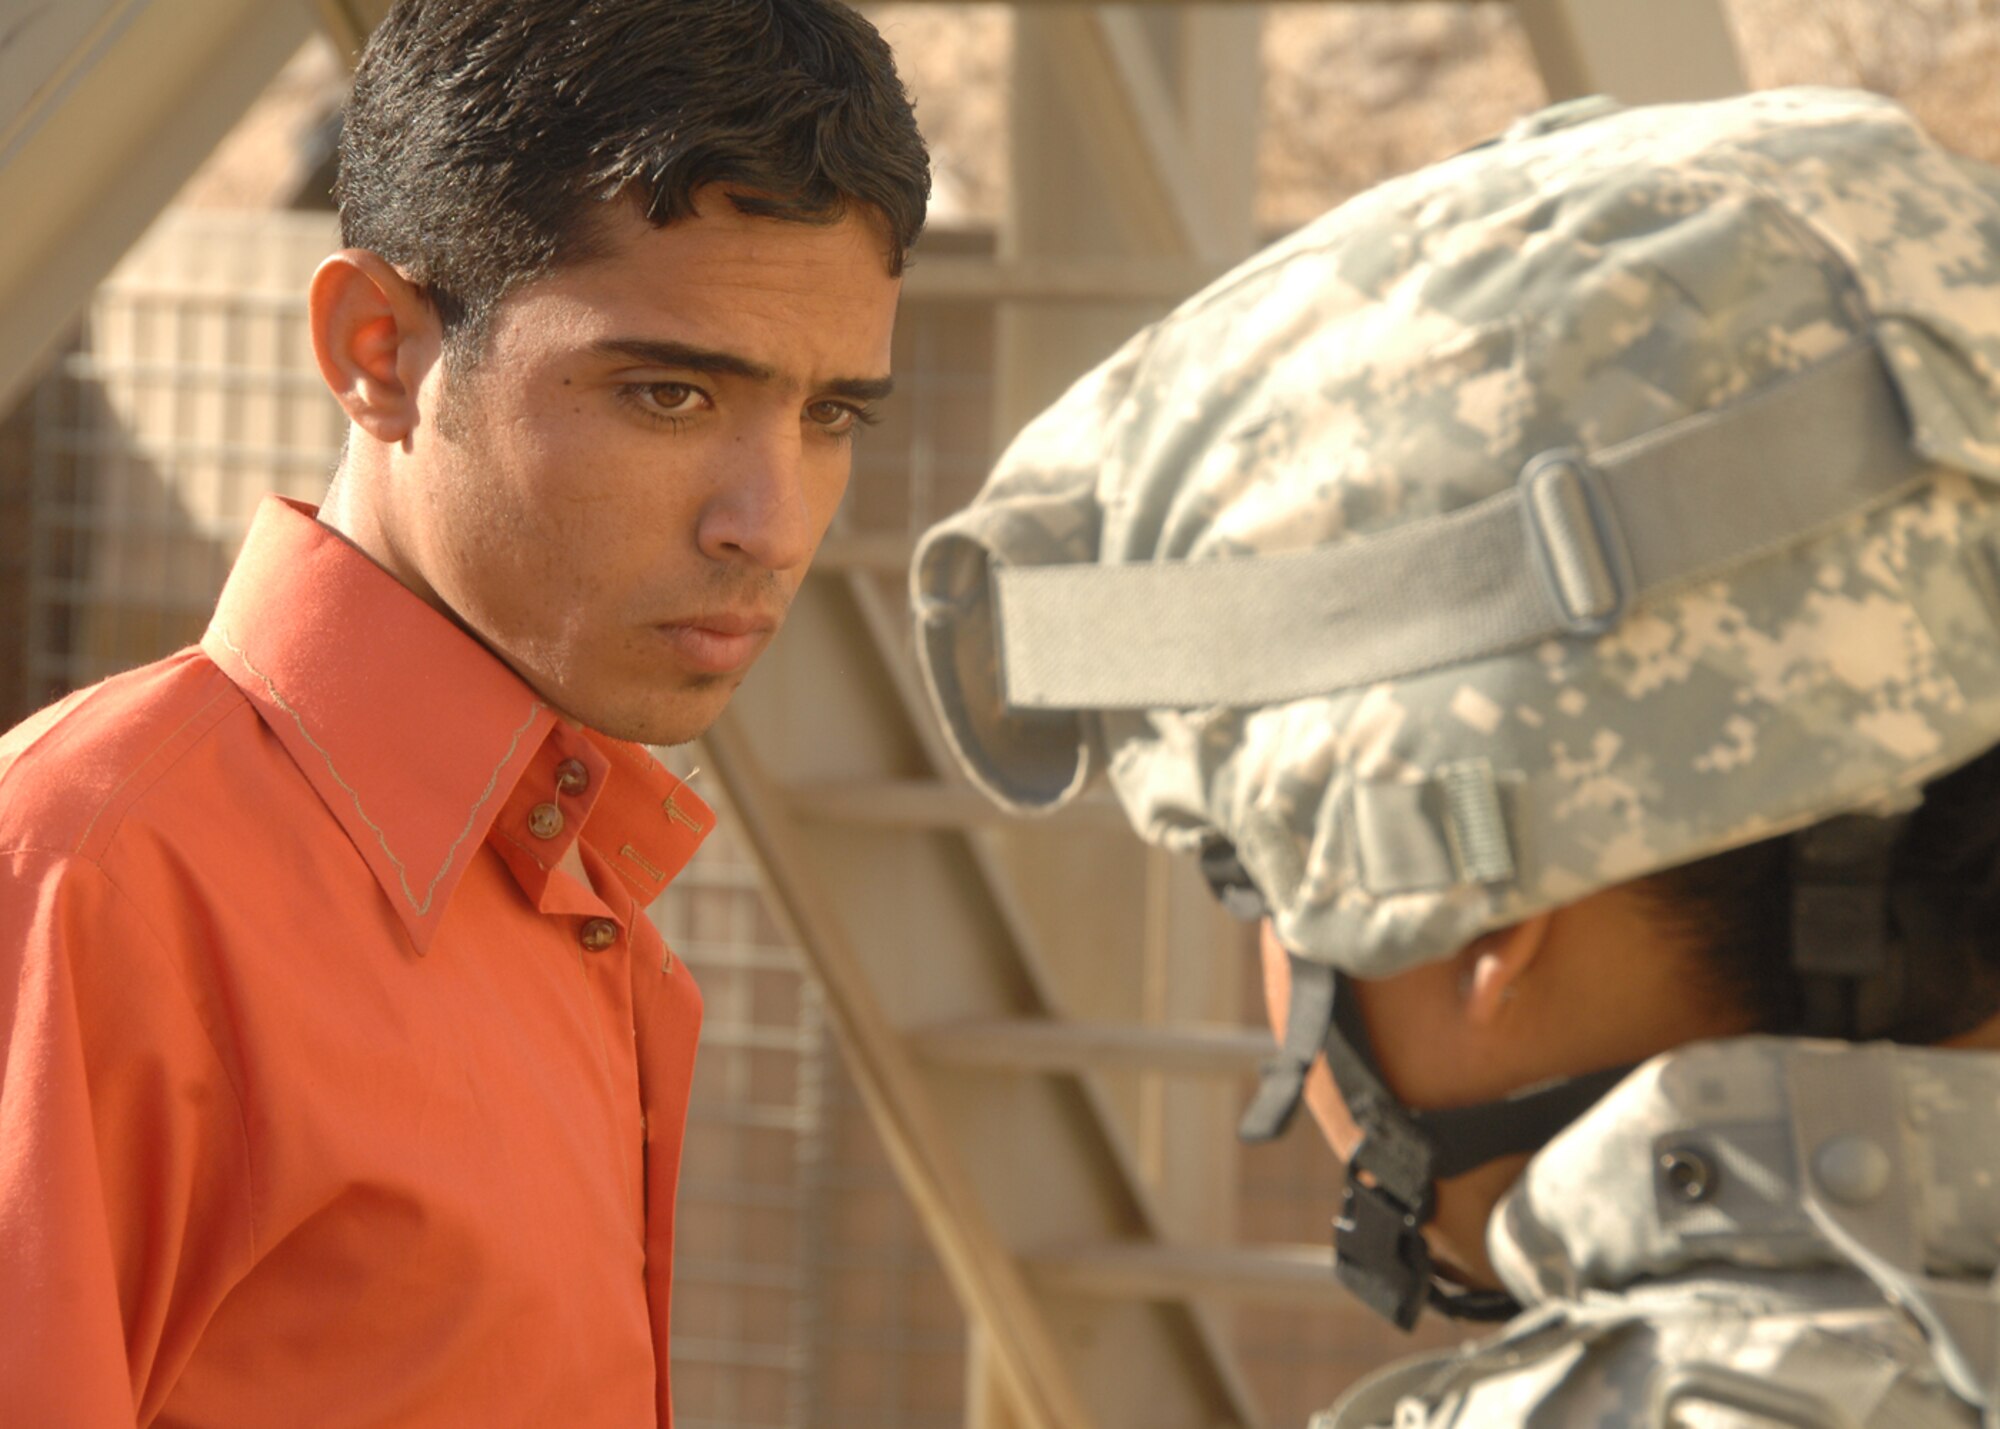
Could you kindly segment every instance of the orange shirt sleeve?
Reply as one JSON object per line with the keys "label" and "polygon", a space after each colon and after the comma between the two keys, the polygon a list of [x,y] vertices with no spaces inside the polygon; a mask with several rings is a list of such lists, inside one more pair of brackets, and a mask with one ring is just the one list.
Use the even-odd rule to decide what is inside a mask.
{"label": "orange shirt sleeve", "polygon": [[243,1110],[218,1043],[220,1001],[203,985],[204,950],[169,948],[134,903],[95,863],[57,853],[0,853],[0,1140],[0,1423],[95,1429],[149,1424],[171,1388],[209,1314],[253,1258],[252,1185]]}

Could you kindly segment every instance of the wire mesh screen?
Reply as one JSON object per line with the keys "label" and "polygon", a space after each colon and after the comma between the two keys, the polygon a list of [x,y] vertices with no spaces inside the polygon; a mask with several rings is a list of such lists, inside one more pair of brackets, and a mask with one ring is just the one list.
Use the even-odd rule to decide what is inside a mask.
{"label": "wire mesh screen", "polygon": [[267,490],[316,500],[331,469],[345,423],[312,365],[300,294],[313,265],[328,249],[329,225],[321,218],[270,213],[253,219],[171,212],[96,293],[79,335],[31,391],[20,423],[29,503],[25,557],[25,692],[32,705],[198,639],[258,498]]}
{"label": "wire mesh screen", "polygon": [[[709,787],[719,826],[661,906],[658,921],[669,942],[695,972],[706,1006],[677,1211],[674,1366],[677,1421],[688,1429],[794,1426],[804,1429],[948,1429],[962,1421],[964,1321],[831,1041],[817,984],[769,914],[751,854],[733,834],[726,798]],[[668,761],[685,774],[696,756],[673,750]]]}
{"label": "wire mesh screen", "polygon": [[[695,973],[706,1008],[691,1104],[678,1208],[673,1352],[677,1414],[688,1428],[808,1425],[817,1360],[817,1223],[825,1163],[824,1090],[829,1061],[820,998],[800,959],[768,915],[754,864],[724,819],[655,913],[668,943]],[[684,775],[694,772],[678,750],[670,760]]]}

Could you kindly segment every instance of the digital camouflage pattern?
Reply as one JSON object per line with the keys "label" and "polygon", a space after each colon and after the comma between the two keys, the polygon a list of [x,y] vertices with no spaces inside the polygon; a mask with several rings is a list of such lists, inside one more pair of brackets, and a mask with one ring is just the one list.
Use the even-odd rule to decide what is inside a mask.
{"label": "digital camouflage pattern", "polygon": [[1685,1047],[1647,1064],[1542,1151],[1501,1205],[1488,1232],[1494,1264],[1527,1311],[1500,1335],[1463,1350],[1390,1367],[1315,1421],[1315,1429],[1473,1425],[1678,1425],[1977,1426],[2000,1386],[2000,1310],[1988,1286],[2000,1261],[2000,1192],[1988,1164],[2000,1136],[2000,1058],[1978,1053],[1749,1038]]}
{"label": "digital camouflage pattern", "polygon": [[[1362,195],[1252,260],[1134,339],[1019,435],[974,505],[928,533],[913,570],[921,660],[951,739],[974,781],[1016,811],[1057,808],[1102,767],[1143,837],[1179,848],[1228,837],[1272,908],[1279,938],[1295,952],[1374,976],[1450,954],[1478,933],[1599,888],[1855,809],[1906,806],[1922,783],[2000,740],[2000,177],[1939,150],[1897,106],[1867,94],[1795,89],[1712,103],[1622,111],[1588,100],[1536,115],[1496,142]],[[1642,604],[1615,630],[1269,707],[1123,713],[1010,711],[1001,698],[989,574],[994,565],[1208,561],[1354,541],[1506,491],[1532,457],[1561,446],[1594,451],[1755,392],[1863,339],[1879,345],[1936,478],[1907,499]],[[1427,790],[1465,761],[1485,761],[1497,780],[1515,876],[1481,883],[1453,871],[1451,835]],[[1370,852],[1384,832],[1444,871],[1419,876]]]}

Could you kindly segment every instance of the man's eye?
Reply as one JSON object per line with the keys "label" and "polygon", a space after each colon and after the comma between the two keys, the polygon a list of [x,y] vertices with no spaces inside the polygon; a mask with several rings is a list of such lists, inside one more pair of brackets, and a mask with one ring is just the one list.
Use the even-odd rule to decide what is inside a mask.
{"label": "man's eye", "polygon": [[869,408],[838,401],[822,401],[810,404],[807,409],[808,417],[830,436],[850,436],[858,426],[871,425],[879,419]]}
{"label": "man's eye", "polygon": [[707,394],[700,388],[685,383],[645,383],[628,386],[625,390],[627,397],[647,415],[663,418],[675,418],[689,416],[702,409],[708,403]]}

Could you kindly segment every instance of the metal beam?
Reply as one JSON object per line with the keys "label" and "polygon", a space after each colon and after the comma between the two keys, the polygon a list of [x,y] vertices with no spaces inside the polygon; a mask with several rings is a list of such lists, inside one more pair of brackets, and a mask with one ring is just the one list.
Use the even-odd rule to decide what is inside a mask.
{"label": "metal beam", "polygon": [[1201,165],[1191,162],[1195,152],[1179,112],[1179,85],[1170,83],[1163,71],[1162,58],[1138,14],[1118,7],[1097,7],[1078,28],[1077,43],[1060,50],[1061,60],[1069,67],[1073,100],[1089,120],[1081,137],[1086,146],[1103,146],[1111,161],[1100,166],[1105,183],[1127,188],[1126,205],[1172,236],[1172,246],[1202,260],[1219,263],[1242,256],[1243,243],[1232,239],[1236,213],[1212,202]]}
{"label": "metal beam", "polygon": [[[861,827],[961,830],[1007,824],[1011,818],[972,786],[933,779],[828,779],[794,781],[785,790],[794,817],[815,823],[843,823]],[[1052,817],[1065,827],[1083,826],[1126,833],[1130,826],[1116,801],[1105,795],[1084,795]]]}
{"label": "metal beam", "polygon": [[[1180,9],[1207,8],[1220,10],[1262,8],[1268,0],[1096,0],[1095,5],[1092,0],[1003,0],[1010,8],[1029,10],[1049,8],[1099,8],[1110,5],[1128,9]],[[1320,4],[1416,5],[1434,3],[1438,0],[1313,0]],[[983,3],[987,0],[898,0],[898,3],[944,6]],[[1454,3],[1503,3],[1505,0],[1454,0]]]}
{"label": "metal beam", "polygon": [[93,287],[115,264],[309,34],[309,14],[302,4],[251,0],[122,0],[112,4],[40,6],[0,33],[0,95],[26,95],[0,123],[0,291],[0,411],[11,405],[23,384],[45,364],[60,336],[76,320]]}
{"label": "metal beam", "polygon": [[46,5],[0,20],[0,167],[60,104],[79,74],[87,71],[120,37],[144,7],[140,0],[79,0],[66,6]]}
{"label": "metal beam", "polygon": [[1177,303],[1230,270],[1230,261],[1164,257],[1040,256],[1009,261],[927,254],[920,251],[904,277],[904,297],[910,301],[954,301],[1042,303],[1104,302]]}
{"label": "metal beam", "polygon": [[831,1023],[839,1034],[850,1071],[957,1292],[983,1329],[1028,1429],[1083,1429],[1092,1422],[1045,1322],[991,1222],[972,1181],[954,1153],[954,1145],[846,933],[847,918],[813,872],[815,860],[797,838],[784,814],[784,798],[753,750],[753,737],[732,711],[710,729],[703,742],[750,844],[757,850],[773,903],[791,938],[807,952],[827,997]]}
{"label": "metal beam", "polygon": [[913,1031],[913,1048],[929,1062],[1011,1072],[1081,1072],[1123,1068],[1203,1076],[1241,1077],[1273,1050],[1270,1032],[1234,1026],[1163,1026],[1035,1019],[957,1020]]}
{"label": "metal beam", "polygon": [[[968,829],[961,839],[1043,1013],[1064,1007],[1085,990],[1056,984],[1054,969],[1100,965],[1119,994],[1121,1012],[1131,1006],[1130,968],[1116,956],[1121,938],[1130,938],[1130,917],[1121,899],[1128,890],[1102,879],[1106,848],[1134,849],[1130,839],[1080,841],[1098,855],[1083,861],[1094,899],[1110,910],[1112,933],[1093,928],[1059,892],[1045,892],[1040,862],[1017,857],[1023,846],[1035,846],[1062,865],[1074,863],[1075,838],[1065,844],[1048,836],[1063,829],[1060,817],[987,830]],[[1186,1214],[1188,1201],[1201,1199],[1216,1181],[1233,1190],[1233,1170],[1213,1149],[1228,1142],[1238,1114],[1237,1087],[1180,1083],[1173,1124],[1200,1157],[1203,1175],[1179,1175],[1164,1165],[1142,1122],[1136,1147],[1103,1078],[1085,1074],[1073,1082],[1108,1149],[1144,1230],[1158,1237],[1185,1239],[1235,1225],[1233,1198],[1200,1220]],[[1149,988],[1136,1001],[1153,1021],[1173,1016],[1186,1023],[1239,1011],[1229,949],[1246,938],[1248,928],[1222,912],[1191,862],[1152,851],[1146,857],[1148,890],[1143,897],[1149,926],[1164,908],[1176,942],[1201,949],[1211,982],[1229,990],[1215,1000],[1196,978],[1177,986],[1167,1009],[1156,1009]],[[844,581],[901,709],[934,769],[956,767],[922,689],[907,639],[906,617],[873,579],[850,575]],[[1215,1376],[1215,1392],[1230,1408],[1217,1422],[1263,1423],[1252,1392],[1235,1357],[1232,1332],[1213,1304],[1190,1303],[1180,1308],[1193,1332],[1192,1359]],[[1160,1383],[1122,1355],[1100,1350],[1093,1377],[1136,1380],[1149,1424],[1162,1422],[1155,1400]],[[1161,869],[1173,894],[1155,907]],[[1141,944],[1156,943],[1160,929],[1142,927]],[[1101,1006],[1101,990],[1088,998],[1091,1011]],[[1036,1182],[1029,1194],[1043,1196],[1047,1188]],[[1189,1102],[1208,1102],[1211,1116]]]}
{"label": "metal beam", "polygon": [[322,27],[350,68],[356,60],[369,35],[387,14],[391,0],[312,0]]}
{"label": "metal beam", "polygon": [[1341,1303],[1344,1293],[1334,1280],[1331,1248],[1311,1246],[1225,1247],[1178,1246],[1143,1243],[1057,1244],[1032,1251],[1023,1258],[1032,1280],[1048,1289],[1109,1298],[1171,1301],[1223,1299],[1324,1308]]}
{"label": "metal beam", "polygon": [[[795,600],[786,630],[710,737],[708,753],[781,897],[806,910],[791,919],[828,990],[828,1007],[906,1186],[974,1323],[981,1360],[999,1372],[972,1394],[993,1422],[1047,1423],[1046,1391],[1029,1382],[1045,1363],[1035,1345],[1054,1341],[1069,1394],[1082,1397],[1087,1423],[1257,1424],[1229,1342],[1205,1306],[1077,1303],[1036,1291],[1024,1306],[1007,1287],[1022,1282],[1016,1248],[1030,1244],[1161,1236],[1165,1229],[1111,1099],[1097,1077],[1013,1079],[998,1096],[992,1077],[919,1060],[910,1033],[947,1020],[1050,1016],[1062,1006],[1050,969],[1108,956],[1107,925],[1132,929],[1122,909],[1028,906],[1000,850],[1019,846],[1019,829],[947,831],[796,821],[790,785],[804,779],[932,779],[949,758],[910,670],[900,616],[890,611],[873,577],[813,574]],[[1137,857],[1133,844],[1072,831],[1069,842],[1040,855],[1073,867],[1087,851],[1091,868]],[[833,930],[834,961],[822,967],[821,929]],[[988,1230],[1002,1253],[976,1253]],[[744,768],[752,770],[747,799],[737,792]]]}
{"label": "metal beam", "polygon": [[1723,0],[1514,0],[1551,101],[1602,93],[1631,104],[1715,98],[1743,92],[1749,87]]}
{"label": "metal beam", "polygon": [[[999,237],[999,257],[1034,272],[1054,263],[1229,265],[1254,248],[1254,225],[1243,182],[1254,169],[1259,13],[1251,6],[1229,11],[1033,6],[1017,15],[1010,119],[1012,154],[1008,206]],[[1122,282],[1061,307],[1012,299],[1001,307],[996,372],[996,433],[1008,438],[1079,375],[1198,283],[1171,295],[1134,291]],[[1194,98],[1216,74],[1239,80],[1246,71],[1253,82],[1222,97]],[[1194,141],[1196,121],[1208,125]]]}

